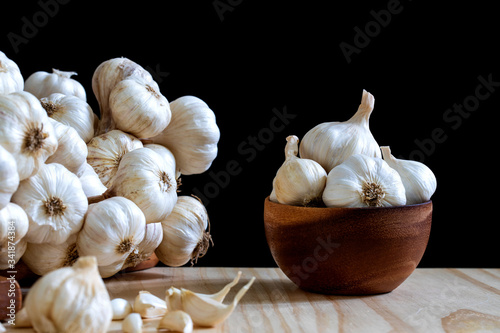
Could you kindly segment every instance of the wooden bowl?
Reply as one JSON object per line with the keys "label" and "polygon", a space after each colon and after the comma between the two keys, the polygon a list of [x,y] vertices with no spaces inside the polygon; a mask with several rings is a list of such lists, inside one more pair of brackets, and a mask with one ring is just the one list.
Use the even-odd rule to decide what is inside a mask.
{"label": "wooden bowl", "polygon": [[395,289],[415,270],[425,251],[428,241],[431,227],[432,201],[421,204],[391,207],[346,208],[317,208],[290,206],[272,202],[267,197],[264,206],[264,220],[266,237],[273,257],[280,269],[301,289],[324,294],[351,295],[362,295],[386,293]]}

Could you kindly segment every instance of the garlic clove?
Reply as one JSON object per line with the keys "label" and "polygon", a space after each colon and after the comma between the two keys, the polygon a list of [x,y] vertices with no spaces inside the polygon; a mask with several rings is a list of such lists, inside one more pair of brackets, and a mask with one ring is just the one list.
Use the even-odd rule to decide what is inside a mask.
{"label": "garlic clove", "polygon": [[165,314],[159,323],[158,329],[166,329],[172,331],[180,332],[185,333],[189,333],[193,331],[193,322],[190,316],[186,312],[179,310],[174,311],[170,311]]}
{"label": "garlic clove", "polygon": [[130,303],[126,300],[122,298],[116,298],[112,300],[111,301],[111,305],[113,314],[112,319],[113,320],[121,320],[123,319],[132,312],[132,307]]}
{"label": "garlic clove", "polygon": [[143,323],[142,319],[140,315],[136,313],[130,313],[130,314],[126,316],[122,323],[122,329],[124,333],[142,333]]}
{"label": "garlic clove", "polygon": [[147,291],[140,291],[136,297],[134,302],[133,309],[134,312],[139,314],[143,318],[152,318],[164,316],[167,311],[167,305],[165,301]]}

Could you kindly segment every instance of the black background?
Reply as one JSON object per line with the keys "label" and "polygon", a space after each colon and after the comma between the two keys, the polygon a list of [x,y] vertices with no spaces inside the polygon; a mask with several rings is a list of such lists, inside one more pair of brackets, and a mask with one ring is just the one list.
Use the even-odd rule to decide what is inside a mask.
{"label": "black background", "polygon": [[[201,98],[214,110],[221,133],[218,157],[205,174],[183,177],[182,195],[198,191],[205,195],[215,246],[198,262],[198,266],[275,266],[265,240],[263,225],[263,200],[270,193],[272,180],[283,159],[284,138],[291,133],[301,137],[312,127],[322,122],[347,120],[357,109],[364,88],[376,97],[375,109],[370,120],[371,130],[379,145],[390,145],[395,156],[419,158],[435,172],[438,181],[430,242],[419,267],[498,267],[498,149],[498,121],[500,86],[462,116],[447,110],[466,101],[473,103],[480,77],[500,83],[499,58],[499,27],[496,7],[478,2],[427,2],[414,0],[354,2],[216,0],[204,1],[114,1],[42,0],[3,6],[0,34],[0,50],[19,65],[25,79],[35,71],[57,69],[78,72],[76,79],[86,87],[89,103],[97,114],[99,109],[91,88],[92,73],[101,62],[116,57],[127,57],[155,73],[162,92],[170,101],[187,94]],[[270,119],[285,111],[294,117],[284,129],[269,136]],[[348,62],[340,46],[342,42],[359,47]],[[229,162],[239,164],[238,175],[223,178]],[[259,133],[261,142],[253,148],[255,155],[237,148],[249,148]],[[430,143],[434,131],[440,131],[440,142]],[[369,40],[359,37],[358,29],[370,33]],[[376,15],[385,18],[384,27],[375,20]],[[383,17],[389,6],[395,13]],[[427,143],[425,151],[417,142]]]}

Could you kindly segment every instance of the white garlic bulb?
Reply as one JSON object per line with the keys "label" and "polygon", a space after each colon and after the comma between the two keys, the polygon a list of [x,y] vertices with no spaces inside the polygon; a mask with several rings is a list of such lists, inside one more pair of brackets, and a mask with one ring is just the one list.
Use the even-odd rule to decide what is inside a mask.
{"label": "white garlic bulb", "polygon": [[87,197],[91,197],[100,195],[106,191],[107,189],[102,183],[97,174],[92,167],[92,166],[87,163],[85,163],[81,170],[80,174],[78,176],[81,182],[82,186],[84,192]]}
{"label": "white garlic bulb", "polygon": [[145,231],[145,217],[141,210],[131,201],[122,197],[113,197],[91,205],[89,207],[83,228],[79,233],[77,241],[77,250],[80,256],[96,256],[100,273],[102,277],[109,277],[120,271],[125,261],[143,239]]}
{"label": "white garlic bulb", "polygon": [[162,133],[152,138],[153,143],[161,144],[171,150],[175,157],[178,169],[180,173],[185,175],[198,174],[202,173],[208,169],[217,155],[218,150],[217,146],[220,136],[220,132],[216,122],[216,118],[214,113],[205,102],[198,98],[193,96],[183,96],[171,102],[170,107],[172,114],[172,118],[169,125],[164,129]]}
{"label": "white garlic bulb", "polygon": [[362,101],[356,113],[348,121],[342,122],[327,122],[318,125],[306,133],[302,140],[299,150],[301,157],[311,159],[321,164],[327,173],[336,166],[340,164],[350,156],[356,154],[362,154],[374,157],[381,157],[379,146],[375,140],[369,128],[369,119],[374,107],[374,97],[367,91],[363,89]]}
{"label": "white garlic bulb", "polygon": [[284,204],[300,206],[313,206],[320,205],[327,178],[327,174],[320,164],[312,160],[297,157],[299,140],[297,136],[293,135],[286,138],[287,142],[285,149],[285,163],[279,168],[273,181],[273,194],[270,199],[276,198],[277,202]]}
{"label": "white garlic bulb", "polygon": [[77,75],[77,73],[52,69],[52,74],[41,70],[30,75],[25,81],[24,90],[31,93],[40,99],[48,96],[54,93],[60,93],[65,95],[76,96],[86,102],[86,93],[84,88],[81,83],[71,78],[72,75]]}
{"label": "white garlic bulb", "polygon": [[150,223],[145,226],[145,233],[143,239],[127,258],[123,264],[122,269],[125,269],[130,267],[134,267],[144,261],[149,260],[149,259],[161,242],[163,238],[163,231],[162,226],[160,222]]}
{"label": "white garlic bulb", "polygon": [[19,185],[19,175],[17,169],[17,165],[16,161],[12,155],[5,149],[0,145],[0,210],[7,206],[10,201],[13,194],[17,189]]}
{"label": "white garlic bulb", "polygon": [[75,96],[58,93],[54,93],[40,99],[42,106],[49,117],[58,121],[75,129],[84,142],[88,143],[94,136],[96,122],[98,118],[88,103],[81,99]]}
{"label": "white garlic bulb", "polygon": [[405,190],[399,174],[382,159],[359,154],[355,154],[348,158],[341,164],[332,169],[328,175],[325,189],[323,195],[323,200],[327,207],[383,207],[404,205],[406,202]]}
{"label": "white garlic bulb", "polygon": [[54,154],[49,157],[46,161],[47,164],[54,163],[58,163],[65,166],[68,170],[77,175],[81,173],[83,167],[86,162],[88,152],[86,144],[80,137],[74,128],[61,123],[53,119],[49,118],[53,126],[55,135],[58,141],[58,147]]}
{"label": "white garlic bulb", "polygon": [[23,261],[33,273],[42,276],[50,272],[63,267],[68,267],[73,265],[79,257],[76,247],[77,234],[73,234],[64,242],[60,244],[55,244],[50,242],[41,244],[29,243],[23,257]]}
{"label": "white garlic bulb", "polygon": [[10,152],[16,161],[20,180],[23,180],[35,174],[40,166],[45,162],[47,158],[55,152],[57,148],[57,139],[55,136],[53,128],[45,111],[42,107],[38,99],[28,92],[15,92],[8,95],[0,95],[0,145]]}
{"label": "white garlic bulb", "polygon": [[0,94],[7,94],[18,91],[23,91],[24,87],[24,80],[17,64],[12,60],[7,57],[4,53],[0,51]]}
{"label": "white garlic bulb", "polygon": [[0,270],[7,269],[19,261],[25,252],[27,243],[24,237],[28,231],[29,223],[28,217],[21,207],[13,203],[9,203],[2,209],[0,209]]}
{"label": "white garlic bulb", "polygon": [[144,143],[144,148],[152,149],[154,151],[160,155],[167,163],[167,164],[171,165],[174,170],[176,170],[176,179],[177,179],[181,176],[180,172],[177,167],[176,164],[175,158],[173,154],[169,149],[164,146],[158,144],[146,143],[145,145]]}
{"label": "white garlic bulb", "polygon": [[109,295],[105,285],[97,270],[97,260],[93,257],[80,257],[72,267],[61,268],[51,272],[38,279],[30,289],[25,300],[25,306],[34,329],[38,332],[61,332],[84,333],[103,333],[107,331],[112,319],[112,309]]}
{"label": "white garlic bulb", "polygon": [[134,136],[119,130],[113,130],[95,137],[90,140],[87,145],[88,152],[87,161],[93,168],[99,177],[103,185],[107,188],[111,186],[122,157],[128,152],[138,148],[142,148],[143,146],[142,142]]}
{"label": "white garlic bulb", "polygon": [[129,199],[135,203],[142,211],[146,218],[146,223],[153,223],[163,221],[172,211],[177,201],[177,184],[175,178],[175,171],[161,156],[151,149],[143,148],[139,148],[126,153],[122,158],[120,164],[114,178],[112,186],[104,193],[104,197],[115,196],[121,196]]}
{"label": "white garlic bulb", "polygon": [[211,237],[207,229],[209,223],[208,218],[208,214],[203,204],[197,199],[190,196],[179,196],[176,204],[171,214],[161,222],[163,230],[163,239],[155,252],[160,261],[166,265],[171,266],[181,266],[185,264],[190,260],[193,265],[200,257],[204,256],[211,242]]}
{"label": "white garlic bulb", "polygon": [[139,138],[148,138],[160,134],[167,126],[171,119],[171,113],[168,100],[161,94],[158,84],[156,82],[146,80],[140,77],[130,77],[119,82],[110,93],[109,102],[111,112],[116,128],[131,134]]}
{"label": "white garlic bulb", "polygon": [[76,233],[81,229],[88,206],[88,202],[78,177],[69,171],[63,166],[56,163],[42,165],[37,174],[21,182],[18,189],[12,198],[12,202],[16,203],[24,209],[29,218],[29,229],[25,239],[31,243],[44,243],[51,242],[55,244],[60,244],[67,240],[71,235]]}
{"label": "white garlic bulb", "polygon": [[390,147],[386,146],[379,147],[382,152],[383,158],[388,164],[391,167],[397,171],[401,177],[405,189],[406,197],[406,204],[410,205],[413,204],[417,204],[429,201],[437,188],[437,181],[433,172],[423,163],[416,161],[400,159],[395,158],[391,153]]}

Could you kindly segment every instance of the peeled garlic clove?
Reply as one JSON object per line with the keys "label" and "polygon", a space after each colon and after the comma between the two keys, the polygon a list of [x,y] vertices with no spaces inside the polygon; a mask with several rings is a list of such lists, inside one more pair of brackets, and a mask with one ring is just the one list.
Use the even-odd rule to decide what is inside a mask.
{"label": "peeled garlic clove", "polygon": [[193,96],[183,96],[170,103],[172,118],[168,126],[163,131],[163,132],[152,138],[153,142],[165,146],[171,150],[175,157],[177,163],[177,167],[181,174],[187,175],[194,174],[200,174],[208,169],[217,155],[218,150],[217,146],[220,136],[220,132],[216,122],[216,118],[214,113],[205,102],[198,98]]}
{"label": "peeled garlic clove", "polygon": [[12,198],[12,202],[16,203],[24,209],[29,218],[29,228],[26,236],[26,240],[31,243],[44,243],[51,242],[55,244],[60,244],[66,241],[71,235],[76,233],[81,229],[88,206],[87,198],[78,177],[69,171],[63,166],[56,163],[43,165],[37,174],[21,182],[18,189]]}
{"label": "peeled garlic clove", "polygon": [[7,57],[4,53],[0,51],[0,94],[7,94],[18,91],[23,91],[24,87],[24,80],[17,64],[12,60]]}
{"label": "peeled garlic clove", "polygon": [[325,187],[327,175],[322,166],[313,160],[297,157],[299,138],[293,135],[286,138],[287,142],[285,149],[285,153],[286,159],[282,166],[279,168],[273,181],[273,187],[274,195],[279,203],[290,205],[303,206],[317,206],[321,203],[323,191]]}
{"label": "peeled garlic clove", "polygon": [[139,243],[136,249],[128,256],[123,265],[121,269],[125,269],[129,267],[134,267],[144,261],[149,260],[149,259],[161,242],[163,238],[163,232],[162,227],[160,222],[155,223],[150,223],[145,226],[145,232],[143,240]]}
{"label": "peeled garlic clove", "polygon": [[423,163],[416,161],[400,159],[396,159],[391,153],[390,147],[386,146],[380,147],[382,152],[383,158],[389,165],[391,167],[397,171],[401,177],[405,189],[406,197],[406,204],[410,205],[422,203],[430,200],[437,187],[437,181],[433,172]]}
{"label": "peeled garlic clove", "polygon": [[162,241],[155,252],[160,261],[166,265],[171,266],[181,266],[190,261],[193,264],[206,253],[211,241],[211,237],[208,231],[205,231],[208,226],[208,214],[203,204],[196,198],[189,196],[179,196],[171,214],[164,219],[161,223],[163,230],[163,237]]}
{"label": "peeled garlic clove", "polygon": [[95,123],[98,118],[88,103],[80,98],[75,96],[58,93],[54,93],[40,99],[41,104],[49,117],[76,130],[78,134],[85,143],[88,143],[94,136],[94,130]]}
{"label": "peeled garlic clove", "polygon": [[235,307],[251,286],[255,280],[255,277],[251,277],[253,278],[243,287],[239,290],[232,303],[225,305],[213,299],[200,296],[197,294],[185,289],[181,289],[181,299],[183,311],[184,311],[190,315],[194,323],[201,326],[214,326],[220,323],[230,316]]}
{"label": "peeled garlic clove", "polygon": [[162,319],[161,319],[159,324],[158,329],[165,329],[178,332],[189,333],[193,331],[193,322],[190,316],[186,312],[179,310],[174,311],[168,311]]}
{"label": "peeled garlic clove", "polygon": [[25,306],[34,329],[38,332],[58,332],[91,333],[105,332],[111,323],[112,313],[110,298],[106,288],[97,270],[97,260],[93,257],[82,257],[71,267],[61,268],[45,275],[37,280],[30,289],[25,300]]}
{"label": "peeled garlic clove", "polygon": [[327,173],[336,166],[340,164],[353,154],[362,154],[373,157],[381,157],[380,150],[378,145],[369,129],[369,119],[374,107],[374,97],[367,91],[363,89],[362,101],[357,111],[348,121],[342,122],[327,122],[318,125],[306,133],[302,140],[300,147],[300,156],[303,158],[311,159],[319,163],[325,169]]}
{"label": "peeled garlic clove", "polygon": [[123,320],[122,325],[122,329],[124,333],[142,333],[143,323],[141,316],[137,313],[131,313]]}
{"label": "peeled garlic clove", "polygon": [[392,169],[383,159],[366,156],[366,155],[357,154],[348,158],[346,161],[332,169],[328,175],[326,186],[323,195],[323,200],[327,207],[383,207],[404,205],[406,202],[405,190],[401,178],[396,170]]}
{"label": "peeled garlic clove", "polygon": [[140,291],[138,295],[136,296],[133,307],[133,311],[139,314],[143,318],[153,318],[163,316],[167,311],[167,305],[165,301],[158,297],[152,294],[147,291]]}
{"label": "peeled garlic clove", "polygon": [[132,311],[132,307],[128,301],[122,298],[116,298],[112,300],[111,299],[112,314],[113,312],[112,320],[121,320],[128,316]]}
{"label": "peeled garlic clove", "polygon": [[12,155],[0,145],[0,210],[4,208],[10,201],[13,194],[17,189],[19,185],[19,175],[17,169],[17,165],[16,161]]}

